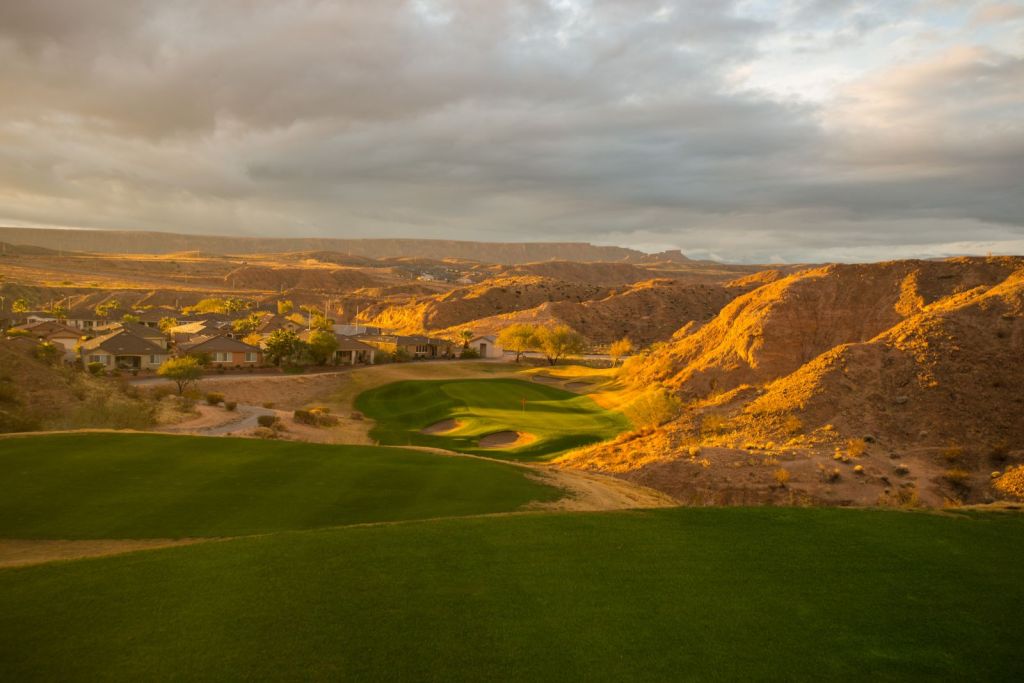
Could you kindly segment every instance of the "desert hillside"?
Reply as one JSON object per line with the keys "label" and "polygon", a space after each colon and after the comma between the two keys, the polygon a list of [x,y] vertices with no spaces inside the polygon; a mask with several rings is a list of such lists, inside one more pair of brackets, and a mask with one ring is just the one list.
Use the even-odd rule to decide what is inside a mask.
{"label": "desert hillside", "polygon": [[[907,477],[905,462],[915,462],[913,481],[936,500],[976,496],[989,474],[1024,452],[1024,258],[960,258],[943,261],[903,261],[869,265],[834,265],[806,271],[769,283],[733,300],[708,324],[680,332],[673,341],[630,362],[622,380],[636,393],[656,387],[681,401],[678,416],[660,427],[642,430],[617,442],[577,452],[564,461],[570,466],[617,472],[677,493],[702,480],[705,490],[768,486],[771,468],[747,482],[734,482],[734,473],[714,466],[713,452],[722,461],[741,463],[753,452],[769,461],[785,456],[815,467],[808,478],[833,476],[832,454],[845,463],[874,455],[898,462],[864,460],[856,483],[874,482],[888,493],[897,475]],[[684,467],[707,458],[708,467]]]}
{"label": "desert hillside", "polygon": [[[635,344],[644,345],[669,339],[681,325],[694,321],[704,322],[716,315],[721,308],[736,296],[746,291],[742,286],[691,284],[674,280],[662,280],[645,281],[613,290],[605,296],[585,301],[563,300],[543,303],[534,307],[465,322],[465,326],[480,334],[494,334],[514,323],[541,324],[567,324],[595,344],[605,344],[624,337],[630,338]],[[454,332],[454,328],[438,331],[442,334]]]}
{"label": "desert hillside", "polygon": [[568,301],[583,302],[603,295],[610,291],[605,287],[538,276],[495,277],[476,285],[462,287],[441,295],[421,298],[399,305],[381,304],[369,307],[362,312],[362,321],[403,333],[415,333],[452,327],[490,316],[515,311],[529,309],[545,303]]}
{"label": "desert hillside", "polygon": [[119,384],[116,380],[93,377],[66,367],[55,366],[36,357],[37,344],[25,338],[8,339],[0,336],[0,433],[53,429],[90,427],[101,428],[145,428],[153,422],[155,406]]}

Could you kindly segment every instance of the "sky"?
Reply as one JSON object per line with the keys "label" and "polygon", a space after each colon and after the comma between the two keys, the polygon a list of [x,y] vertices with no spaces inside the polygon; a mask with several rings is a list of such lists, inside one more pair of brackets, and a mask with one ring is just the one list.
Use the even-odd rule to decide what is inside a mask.
{"label": "sky", "polygon": [[653,250],[679,248],[692,257],[738,262],[864,261],[986,252],[1024,254],[1024,0],[778,0],[393,0],[318,2],[311,0],[37,0],[0,3],[0,224],[273,236],[412,237],[498,241],[584,241]]}

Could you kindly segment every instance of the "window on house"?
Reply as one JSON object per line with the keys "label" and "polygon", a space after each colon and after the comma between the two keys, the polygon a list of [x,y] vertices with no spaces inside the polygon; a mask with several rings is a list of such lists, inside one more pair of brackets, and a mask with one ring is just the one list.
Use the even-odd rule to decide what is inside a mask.
{"label": "window on house", "polygon": [[230,352],[214,352],[214,362],[229,362],[232,360]]}
{"label": "window on house", "polygon": [[257,361],[257,352],[246,352],[245,357],[246,362],[253,363]]}
{"label": "window on house", "polygon": [[426,353],[430,350],[428,345],[417,345],[416,348],[416,352],[419,353]]}

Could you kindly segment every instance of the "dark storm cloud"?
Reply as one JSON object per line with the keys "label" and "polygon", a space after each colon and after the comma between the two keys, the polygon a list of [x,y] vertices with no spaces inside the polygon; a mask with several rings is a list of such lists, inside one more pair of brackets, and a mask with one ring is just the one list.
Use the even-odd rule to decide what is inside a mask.
{"label": "dark storm cloud", "polygon": [[[657,247],[675,246],[734,259],[813,258],[841,245],[922,247],[965,240],[1013,242],[1022,235],[1022,57],[993,48],[956,46],[905,65],[883,65],[850,79],[827,98],[795,100],[742,76],[792,38],[794,56],[813,43],[822,54],[900,24],[903,4],[817,1],[802,3],[523,0],[372,2],[68,2],[0,3],[0,82],[8,96],[0,99],[0,220],[27,223],[263,234],[398,235],[480,239],[580,239]],[[1012,17],[1012,13],[980,5],[968,15]]]}

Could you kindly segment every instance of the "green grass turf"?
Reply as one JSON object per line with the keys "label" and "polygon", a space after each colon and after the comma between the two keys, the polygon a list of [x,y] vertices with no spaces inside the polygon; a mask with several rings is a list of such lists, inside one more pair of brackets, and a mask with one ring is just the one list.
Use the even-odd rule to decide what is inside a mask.
{"label": "green grass turf", "polygon": [[[355,407],[377,422],[370,435],[383,444],[429,446],[467,453],[522,460],[544,460],[575,447],[611,438],[629,427],[627,419],[620,413],[605,410],[589,398],[549,386],[513,379],[402,381],[375,388],[357,396]],[[503,430],[526,432],[538,437],[532,443],[515,448],[501,449],[479,448],[479,438]],[[447,419],[459,419],[459,429],[441,434],[424,434],[420,430]]]}
{"label": "green grass turf", "polygon": [[401,449],[182,436],[93,433],[0,439],[0,538],[142,538],[227,536],[357,523],[402,520],[516,510],[530,501],[559,499],[561,491],[530,479],[522,468],[473,458],[451,457]]}
{"label": "green grass turf", "polygon": [[509,680],[1008,680],[1024,680],[1024,634],[1019,621],[1024,598],[1024,517],[998,514],[967,516],[834,509],[722,508],[478,518],[289,533],[105,558],[0,571],[0,661],[9,680]]}

